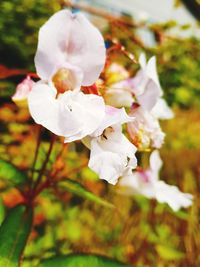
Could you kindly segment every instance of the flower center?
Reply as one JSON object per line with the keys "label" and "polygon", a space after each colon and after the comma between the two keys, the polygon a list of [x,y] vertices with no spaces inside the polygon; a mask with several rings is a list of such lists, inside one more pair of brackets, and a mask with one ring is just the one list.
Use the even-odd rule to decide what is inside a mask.
{"label": "flower center", "polygon": [[76,78],[72,71],[68,69],[64,68],[60,68],[54,75],[52,79],[53,82],[59,94],[60,93],[64,93],[65,91],[72,90],[75,88],[76,82]]}

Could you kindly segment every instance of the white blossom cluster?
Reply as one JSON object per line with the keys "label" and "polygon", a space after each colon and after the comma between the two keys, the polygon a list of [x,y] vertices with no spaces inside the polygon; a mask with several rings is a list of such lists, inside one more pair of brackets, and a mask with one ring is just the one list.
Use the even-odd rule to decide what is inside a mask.
{"label": "white blossom cluster", "polygon": [[[40,80],[34,83],[29,76],[17,86],[16,92],[12,99],[16,101],[27,99],[30,113],[35,122],[42,125],[56,135],[64,137],[65,143],[81,140],[90,150],[89,167],[98,174],[100,179],[103,179],[114,185],[119,181],[119,185],[123,187],[128,194],[138,193],[150,198],[156,198],[160,203],[165,202],[175,211],[182,207],[189,207],[192,202],[192,196],[179,191],[177,187],[168,185],[164,182],[159,180],[159,171],[162,165],[158,150],[162,146],[165,135],[160,128],[159,119],[169,119],[173,117],[173,113],[163,98],[163,93],[157,76],[155,56],[146,63],[145,54],[139,57],[140,69],[133,78],[127,78],[110,86],[104,96],[84,93],[80,88],[91,86],[96,83],[104,67],[106,58],[106,51],[103,38],[98,29],[91,24],[83,14],[79,13],[74,14],[67,10],[62,10],[53,15],[40,29],[35,60],[36,70]],[[137,160],[135,154],[137,149],[155,148],[150,157],[149,169],[145,170],[137,168]],[[122,131],[122,126],[126,122],[128,131],[133,142],[129,141]],[[130,111],[128,115],[125,108]]]}

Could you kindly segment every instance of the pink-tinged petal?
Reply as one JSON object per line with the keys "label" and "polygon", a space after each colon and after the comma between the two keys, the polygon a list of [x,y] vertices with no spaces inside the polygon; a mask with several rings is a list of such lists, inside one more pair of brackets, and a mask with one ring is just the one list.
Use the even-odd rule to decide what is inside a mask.
{"label": "pink-tinged petal", "polygon": [[73,16],[70,11],[66,10],[61,10],[53,15],[40,29],[38,39],[38,45],[35,57],[35,64],[37,72],[41,79],[45,80],[49,80],[55,72],[55,65],[61,66],[65,63],[68,62],[67,45],[68,40],[70,39]]}
{"label": "pink-tinged petal", "polygon": [[75,18],[72,24],[72,28],[70,38],[67,49],[69,57],[69,62],[74,65],[78,66],[82,70],[84,74],[82,86],[87,86],[92,85],[98,78],[104,67],[106,56],[106,51],[104,41],[102,36],[99,30],[90,23],[83,14],[79,13],[75,14]]}
{"label": "pink-tinged petal", "polygon": [[154,56],[155,57],[151,57],[148,62],[146,67],[146,71],[147,75],[157,86],[159,90],[160,95],[158,96],[162,96],[163,95],[163,91],[162,91],[158,77],[156,66],[156,57]]}
{"label": "pink-tinged petal", "polygon": [[151,113],[155,118],[163,120],[168,119],[172,119],[174,116],[174,114],[170,107],[168,106],[166,101],[164,99],[160,98],[159,98],[156,104],[153,108],[151,112]]}
{"label": "pink-tinged petal", "polygon": [[144,181],[143,175],[141,172],[135,171],[134,172],[130,172],[130,173],[123,176],[119,182],[119,185],[124,188],[118,192],[120,193],[128,195],[139,194],[144,196],[148,198],[153,198],[155,195],[155,191],[154,187],[152,183],[145,180]]}
{"label": "pink-tinged petal", "polygon": [[178,211],[181,207],[186,208],[192,205],[192,201],[193,197],[192,195],[187,193],[183,193],[175,186],[173,186],[169,185],[162,181],[158,181],[155,186],[155,189],[156,193],[155,198],[161,203],[167,203],[174,211]]}
{"label": "pink-tinged petal", "polygon": [[67,10],[63,10],[56,13],[40,28],[38,42],[38,46],[35,58],[35,63],[38,75],[44,80],[49,80],[55,72],[55,68],[57,69],[67,63],[77,67],[83,71],[83,78],[82,85],[87,86],[93,84],[97,79],[104,66],[105,60],[105,48],[103,38],[100,32],[81,14],[73,14]]}
{"label": "pink-tinged petal", "polygon": [[27,98],[29,94],[32,89],[32,88],[35,83],[30,77],[31,76],[27,76],[21,83],[17,85],[15,94],[12,96],[12,100],[15,102],[16,101],[21,101],[27,99]]}
{"label": "pink-tinged petal", "polygon": [[134,120],[134,117],[132,117],[128,116],[124,108],[118,109],[111,106],[106,106],[106,112],[103,120],[99,126],[93,134],[93,136],[97,136],[101,135],[104,130],[105,129],[111,126],[119,124],[120,125],[124,123],[126,123]]}
{"label": "pink-tinged petal", "polygon": [[137,100],[140,105],[145,109],[151,111],[154,106],[155,106],[157,102],[159,97],[160,97],[160,90],[158,86],[157,86],[153,80],[149,79],[147,83],[146,84],[144,92],[140,95],[137,96]]}

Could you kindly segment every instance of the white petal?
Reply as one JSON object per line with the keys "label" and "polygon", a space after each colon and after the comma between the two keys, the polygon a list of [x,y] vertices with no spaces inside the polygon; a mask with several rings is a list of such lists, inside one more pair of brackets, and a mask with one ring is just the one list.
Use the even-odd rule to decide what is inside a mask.
{"label": "white petal", "polygon": [[163,164],[162,159],[161,161],[160,155],[158,150],[154,150],[151,154],[150,157],[149,162],[150,160],[150,168],[152,171],[153,172],[157,175],[155,176],[158,176],[158,174]]}
{"label": "white petal", "polygon": [[151,57],[148,62],[146,68],[147,76],[154,81],[158,88],[159,88],[160,96],[164,95],[163,94],[163,91],[162,91],[158,77],[156,66],[156,60],[155,56],[153,57]]}
{"label": "white petal", "polygon": [[88,135],[92,134],[101,124],[105,115],[105,104],[103,98],[99,96],[92,94],[84,94],[80,92],[76,95],[75,96],[74,101],[76,101],[78,106],[77,113],[76,111],[76,116],[79,117],[80,121],[81,121],[81,125],[79,133],[74,135],[75,136],[69,136],[65,139],[65,143],[66,143],[81,139]]}
{"label": "white petal", "polygon": [[123,174],[125,170],[128,166],[128,159],[131,158],[132,168],[135,168],[137,163],[135,156],[136,149],[134,145],[130,143],[126,137],[122,134],[120,129],[112,128],[114,129],[107,129],[107,132],[103,135],[99,137],[93,138],[91,140],[90,146],[91,152],[89,164],[89,167],[99,174],[100,178],[106,180],[111,183],[115,184],[118,178]]}
{"label": "white petal", "polygon": [[101,97],[89,95],[85,95],[81,92],[75,92],[69,91],[63,94],[56,99],[56,91],[54,88],[42,83],[37,83],[33,88],[28,98],[29,109],[32,116],[36,123],[40,124],[54,133],[58,135],[66,137],[70,140],[76,140],[90,133],[95,130],[103,118],[104,116],[105,108],[103,100]]}
{"label": "white petal", "polygon": [[103,120],[98,128],[93,134],[93,136],[100,136],[105,129],[111,126],[118,125],[116,124],[120,125],[124,123],[126,123],[134,120],[134,117],[132,117],[128,116],[124,108],[118,109],[111,106],[106,106],[106,111],[105,116]]}
{"label": "white petal", "polygon": [[82,85],[90,85],[94,83],[100,74],[104,66],[105,60],[105,48],[103,38],[100,32],[81,14],[73,14],[67,10],[63,10],[56,13],[40,28],[38,42],[38,46],[35,58],[36,69],[39,76],[44,80],[49,80],[57,68],[66,63],[73,65],[81,69],[83,73],[83,80]]}
{"label": "white petal", "polygon": [[122,173],[126,164],[126,159],[119,156],[121,155],[118,154],[110,151],[104,150],[101,147],[96,139],[91,140],[91,150],[90,159],[88,165],[89,167],[99,175],[100,179],[103,179],[114,185],[116,184],[119,177]]}
{"label": "white petal", "polygon": [[192,205],[192,201],[193,197],[192,195],[187,193],[183,193],[175,186],[171,186],[167,184],[162,181],[160,181],[156,183],[156,199],[161,203],[167,203],[174,211],[178,211],[179,209],[183,207],[186,208]]}
{"label": "white petal", "polygon": [[144,53],[141,53],[139,57],[139,63],[142,69],[144,69],[146,66],[146,57]]}
{"label": "white petal", "polygon": [[128,80],[125,80],[114,84],[109,88],[106,90],[105,95],[104,97],[107,104],[118,108],[125,107],[130,107],[133,102],[133,97],[131,93],[130,86],[127,81]]}
{"label": "white petal", "polygon": [[153,108],[151,112],[151,113],[155,118],[163,120],[168,119],[172,119],[174,116],[174,114],[170,107],[168,106],[166,101],[164,99],[160,98],[159,98],[156,104]]}

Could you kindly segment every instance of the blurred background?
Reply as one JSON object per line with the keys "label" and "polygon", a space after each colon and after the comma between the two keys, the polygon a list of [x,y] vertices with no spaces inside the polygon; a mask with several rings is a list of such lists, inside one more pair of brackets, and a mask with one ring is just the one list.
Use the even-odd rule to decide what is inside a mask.
{"label": "blurred background", "polygon": [[[11,161],[23,169],[28,168],[33,160],[30,154],[34,147],[33,139],[36,129],[32,122],[26,106],[18,106],[13,103],[10,98],[14,92],[17,84],[23,79],[28,72],[35,72],[34,65],[34,55],[37,45],[37,36],[40,26],[55,12],[64,7],[72,8],[74,12],[80,10],[84,12],[103,33],[108,47],[110,39],[114,38],[136,57],[143,51],[149,57],[156,54],[159,75],[165,98],[175,113],[175,119],[162,123],[163,129],[166,133],[166,139],[161,154],[164,164],[161,174],[161,178],[170,184],[175,184],[183,191],[192,193],[194,197],[194,205],[189,209],[175,213],[165,205],[137,196],[129,197],[118,195],[115,188],[99,180],[97,176],[86,167],[87,152],[79,143],[68,146],[62,163],[66,165],[62,175],[69,174],[69,178],[79,180],[89,190],[102,197],[116,206],[118,210],[112,210],[100,207],[96,204],[66,192],[61,193],[45,191],[38,199],[38,204],[35,215],[34,228],[25,252],[23,267],[34,267],[40,257],[52,255],[55,251],[59,253],[78,252],[91,252],[113,257],[137,267],[200,267],[200,122],[200,31],[199,27],[200,11],[199,1],[191,0],[180,1],[166,0],[154,0],[150,1],[140,0],[86,0],[82,1],[40,0],[1,0],[0,5],[0,145],[0,156]],[[14,189],[4,188],[0,183],[0,194],[7,208],[14,206],[19,201],[19,195]],[[109,60],[123,64],[130,73],[134,73],[137,67],[126,57],[118,52],[113,52],[108,55]],[[43,135],[43,144],[40,153],[40,160],[44,159],[49,137],[46,131]],[[59,150],[60,143],[55,149]]]}

